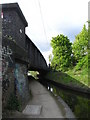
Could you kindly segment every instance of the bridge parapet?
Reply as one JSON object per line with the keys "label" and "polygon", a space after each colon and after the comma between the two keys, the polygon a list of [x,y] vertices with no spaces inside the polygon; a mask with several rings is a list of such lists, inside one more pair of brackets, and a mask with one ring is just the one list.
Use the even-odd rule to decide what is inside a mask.
{"label": "bridge parapet", "polygon": [[31,68],[32,70],[32,68],[35,69],[35,68],[38,69],[47,69],[47,64],[44,57],[43,56],[39,50],[31,40],[26,34],[26,46],[25,44],[26,48],[27,52],[28,51],[29,65]]}

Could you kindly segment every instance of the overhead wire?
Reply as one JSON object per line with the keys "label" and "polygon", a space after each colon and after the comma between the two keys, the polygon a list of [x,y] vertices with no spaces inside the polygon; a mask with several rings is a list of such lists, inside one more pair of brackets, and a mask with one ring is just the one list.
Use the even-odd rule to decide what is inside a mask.
{"label": "overhead wire", "polygon": [[42,23],[43,27],[44,33],[47,43],[48,43],[48,41],[46,31],[45,27],[44,22],[42,11],[40,1],[38,0],[38,3],[40,11]]}

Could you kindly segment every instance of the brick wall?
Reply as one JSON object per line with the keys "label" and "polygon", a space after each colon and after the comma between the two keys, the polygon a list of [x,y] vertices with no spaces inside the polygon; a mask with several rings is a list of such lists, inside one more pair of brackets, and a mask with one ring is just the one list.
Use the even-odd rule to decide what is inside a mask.
{"label": "brick wall", "polygon": [[2,49],[2,105],[4,110],[5,106],[6,108],[7,102],[11,94],[13,94],[17,95],[19,101],[21,101],[22,105],[25,105],[28,101],[30,97],[29,90],[27,74],[27,65],[25,64],[18,63],[14,60],[16,59],[14,58],[12,49],[7,45],[8,46],[3,46]]}
{"label": "brick wall", "polygon": [[17,63],[15,65],[15,74],[14,72],[15,76],[15,80],[16,88],[16,93],[18,97],[22,102],[22,103],[26,103],[29,99],[30,96],[28,95],[30,95],[29,92],[28,80],[27,75],[27,66],[25,64]]}
{"label": "brick wall", "polygon": [[24,26],[23,22],[18,14],[15,10],[6,10],[4,11],[3,9],[3,17],[2,21],[3,19],[2,23],[3,29],[2,30],[3,36],[7,36],[5,35],[10,36],[16,41],[17,44],[18,42],[18,46],[19,45],[23,48],[25,48],[25,24]]}
{"label": "brick wall", "polygon": [[2,49],[2,102],[3,108],[6,106],[8,99],[11,93],[14,93],[14,61],[12,57],[13,52],[12,51],[9,47],[10,46],[3,46]]}

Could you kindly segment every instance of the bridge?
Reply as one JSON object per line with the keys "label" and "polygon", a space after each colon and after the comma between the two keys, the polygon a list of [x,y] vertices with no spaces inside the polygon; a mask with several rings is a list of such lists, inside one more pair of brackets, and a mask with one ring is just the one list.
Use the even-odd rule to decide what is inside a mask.
{"label": "bridge", "polygon": [[[1,16],[3,20],[3,27],[2,31],[3,35],[2,33],[3,41],[3,46],[5,45],[6,41],[4,43],[4,39],[8,38],[9,42],[8,43],[9,47],[10,45],[10,49],[13,49],[13,46],[9,44],[11,42],[11,44],[15,43],[17,43],[13,45],[20,47],[19,48],[23,50],[24,50],[24,52],[26,56],[26,59],[21,52],[20,54],[18,50],[17,52],[17,49],[13,50],[13,53],[17,54],[17,56],[15,55],[14,54],[15,58],[15,59],[22,60],[20,61],[27,62],[28,64],[29,69],[38,70],[47,70],[47,64],[43,56],[39,50],[31,40],[26,34],[25,31],[25,27],[29,26],[28,25],[28,24],[18,4],[16,3],[12,3],[10,4],[3,4],[2,7],[2,16]],[[10,41],[12,39],[13,42]]]}
{"label": "bridge", "polygon": [[25,30],[28,25],[28,23],[25,18],[18,4],[19,3],[12,3],[8,4],[1,4],[2,8],[0,20],[2,21],[2,28],[0,32],[2,32],[2,77],[3,97],[3,107],[6,106],[8,100],[11,93],[12,95],[12,93],[16,94],[22,103],[23,105],[28,100],[30,96],[28,88],[28,83],[27,74],[28,70],[32,70],[42,72],[40,73],[45,73],[43,72],[48,71],[48,67],[45,59],[41,53],[40,51],[26,34]]}
{"label": "bridge", "polygon": [[43,71],[47,71],[48,69],[48,67],[45,59],[39,50],[35,45],[26,34],[26,49],[28,54],[29,62],[28,69],[32,70]]}

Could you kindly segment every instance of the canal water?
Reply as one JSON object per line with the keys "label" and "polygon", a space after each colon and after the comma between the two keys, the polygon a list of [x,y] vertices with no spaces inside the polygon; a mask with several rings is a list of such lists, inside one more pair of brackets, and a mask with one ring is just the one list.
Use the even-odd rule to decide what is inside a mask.
{"label": "canal water", "polygon": [[88,95],[77,92],[72,91],[64,88],[58,87],[50,82],[46,81],[48,80],[43,80],[43,83],[41,80],[40,83],[43,84],[51,93],[52,91],[52,95],[53,93],[56,97],[60,96],[68,105],[69,106],[76,117],[76,118],[81,120],[81,118],[84,120],[85,118],[85,120],[90,118],[90,113],[89,115],[90,110],[90,106],[89,108],[90,102],[90,96],[88,96]]}

